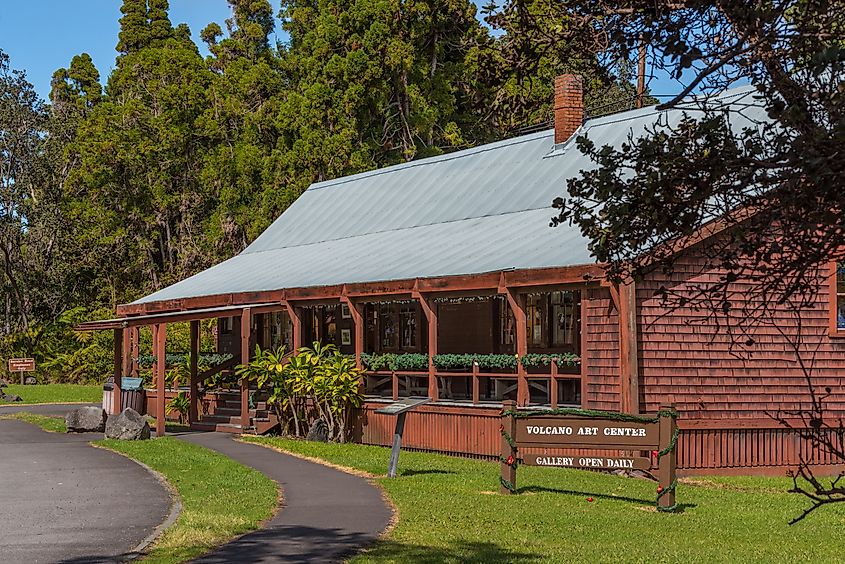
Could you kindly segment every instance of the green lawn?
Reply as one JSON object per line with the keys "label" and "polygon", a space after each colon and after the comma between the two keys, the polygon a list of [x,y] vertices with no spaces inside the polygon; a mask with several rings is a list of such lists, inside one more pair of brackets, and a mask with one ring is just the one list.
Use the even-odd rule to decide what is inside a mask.
{"label": "green lawn", "polygon": [[402,452],[398,479],[385,478],[389,450],[381,447],[313,443],[265,437],[247,437],[248,441],[264,444],[378,475],[377,479],[399,509],[399,523],[390,536],[354,562],[579,562],[842,562],[845,539],[845,504],[824,507],[797,525],[786,524],[806,506],[804,498],[785,492],[790,483],[786,478],[700,478],[697,485],[680,484],[677,499],[684,505],[682,514],[665,514],[654,512],[655,482],[582,471],[520,466],[518,473],[519,496],[498,495],[498,464],[415,452]]}
{"label": "green lawn", "polygon": [[0,419],[14,419],[24,421],[38,426],[47,431],[52,432],[65,433],[67,429],[65,425],[64,419],[56,417],[42,415],[26,412],[18,412],[16,413],[0,415]]}
{"label": "green lawn", "polygon": [[[270,517],[278,502],[277,486],[263,474],[210,450],[169,437],[145,441],[100,440],[93,444],[116,451],[145,464],[162,474],[178,493],[182,503],[182,510],[177,521],[158,538],[141,561],[166,564],[188,561],[246,532],[257,529],[262,521]],[[0,416],[0,419],[18,419],[38,425],[48,431],[65,432],[63,419],[24,412]]]}
{"label": "green lawn", "polygon": [[144,562],[159,563],[185,562],[198,556],[240,534],[256,529],[262,521],[270,517],[279,500],[276,485],[264,475],[213,451],[169,437],[146,441],[129,441],[103,440],[95,443],[143,462],[162,474],[179,493],[183,506],[177,522],[156,541]]}
{"label": "green lawn", "polygon": [[[102,385],[49,384],[27,385],[11,384],[3,389],[6,393],[20,396],[25,404],[60,403],[102,403],[103,392]],[[0,405],[6,402],[0,401]]]}

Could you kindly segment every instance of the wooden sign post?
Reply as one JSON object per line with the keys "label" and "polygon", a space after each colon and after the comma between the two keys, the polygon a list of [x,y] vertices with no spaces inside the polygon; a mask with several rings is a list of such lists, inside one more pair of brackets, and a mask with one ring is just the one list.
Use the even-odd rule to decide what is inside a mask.
{"label": "wooden sign post", "polygon": [[35,369],[35,360],[31,358],[20,358],[16,359],[9,359],[8,364],[8,369],[10,373],[15,372],[20,372],[20,384],[24,385],[25,381],[24,374],[26,372],[33,372]]}
{"label": "wooden sign post", "polygon": [[402,436],[404,431],[405,419],[407,412],[419,406],[430,402],[432,398],[408,398],[390,404],[374,411],[377,413],[397,416],[390,457],[388,472],[388,477],[395,478],[397,471],[399,455],[401,447]]}
{"label": "wooden sign post", "polygon": [[[517,411],[515,401],[506,401],[503,406],[501,431],[502,437],[500,491],[504,494],[516,493],[516,470],[520,460],[519,448],[543,449],[543,454],[530,454],[522,456],[521,463],[530,465],[607,470],[652,470],[654,460],[658,465],[657,507],[664,512],[676,509],[675,497],[678,429],[676,421],[677,414],[673,406],[662,407],[656,417],[639,416],[610,412],[599,412],[576,409]],[[612,450],[618,452],[608,455],[557,454],[564,449]],[[635,456],[618,451],[652,451],[653,457]]]}

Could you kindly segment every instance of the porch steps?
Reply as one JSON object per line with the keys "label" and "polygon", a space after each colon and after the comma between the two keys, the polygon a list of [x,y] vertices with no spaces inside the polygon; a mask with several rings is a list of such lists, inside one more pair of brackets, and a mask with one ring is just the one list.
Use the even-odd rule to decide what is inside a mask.
{"label": "porch steps", "polygon": [[249,411],[249,418],[245,430],[241,420],[241,396],[240,391],[230,391],[216,392],[217,403],[213,413],[202,416],[201,420],[192,424],[190,428],[200,431],[214,431],[240,434],[244,433],[257,434],[264,434],[278,427],[278,418],[269,411],[266,401],[255,401],[255,408]]}

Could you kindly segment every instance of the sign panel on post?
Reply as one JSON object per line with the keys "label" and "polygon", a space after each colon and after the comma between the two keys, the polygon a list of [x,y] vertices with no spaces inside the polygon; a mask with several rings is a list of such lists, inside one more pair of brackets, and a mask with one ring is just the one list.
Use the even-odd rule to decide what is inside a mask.
{"label": "sign panel on post", "polygon": [[383,407],[375,410],[375,413],[397,416],[390,457],[388,471],[388,477],[393,478],[396,476],[398,465],[398,460],[401,447],[402,436],[404,431],[405,420],[407,412],[419,406],[430,402],[432,398],[409,398],[400,400]]}
{"label": "sign panel on post", "polygon": [[31,372],[35,370],[35,360],[31,358],[19,358],[17,359],[9,359],[8,364],[8,368],[9,372]]}
{"label": "sign panel on post", "polygon": [[[652,470],[656,462],[658,472],[657,505],[659,510],[672,511],[676,508],[675,497],[678,430],[676,420],[677,414],[673,406],[665,406],[653,417],[610,412],[599,412],[576,409],[565,409],[542,411],[518,411],[514,401],[506,401],[503,406],[500,430],[502,435],[501,470],[500,480],[502,493],[516,493],[516,470],[520,462],[528,465],[608,470]],[[573,454],[560,452],[568,449],[586,449],[590,451],[617,451],[606,454]],[[652,450],[652,458],[634,456],[632,451]],[[522,448],[545,451],[540,454],[532,453],[519,455]]]}
{"label": "sign panel on post", "polygon": [[8,364],[8,368],[9,372],[20,372],[20,383],[24,385],[24,372],[31,372],[35,370],[35,360],[31,358],[18,358],[16,359],[9,359]]}
{"label": "sign panel on post", "polygon": [[528,446],[540,446],[578,448],[629,449],[633,448],[652,449],[659,445],[659,430],[658,423],[648,423],[606,420],[573,417],[559,418],[542,416],[530,419],[516,419],[516,442]]}
{"label": "sign panel on post", "polygon": [[569,468],[597,469],[602,470],[616,470],[620,469],[648,471],[651,467],[651,459],[643,457],[599,456],[566,456],[542,454],[531,454],[523,456],[523,464],[537,466],[549,466]]}

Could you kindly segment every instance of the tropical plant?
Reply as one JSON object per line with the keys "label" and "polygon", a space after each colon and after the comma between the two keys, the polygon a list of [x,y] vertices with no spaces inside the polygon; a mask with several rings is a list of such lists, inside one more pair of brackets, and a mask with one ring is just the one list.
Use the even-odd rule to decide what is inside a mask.
{"label": "tropical plant", "polygon": [[340,353],[336,346],[314,342],[311,348],[303,347],[296,354],[285,355],[284,346],[274,350],[263,350],[257,345],[253,360],[236,368],[236,374],[269,391],[268,404],[272,405],[284,429],[296,436],[301,436],[318,420],[324,421],[328,430],[329,439],[341,442],[347,440],[351,410],[360,406],[363,399],[359,379],[361,372],[356,366],[353,358]]}
{"label": "tropical plant", "polygon": [[179,413],[179,420],[180,424],[185,424],[187,420],[187,416],[190,409],[190,397],[184,392],[180,392],[167,403],[167,410],[170,412],[175,411]]}

